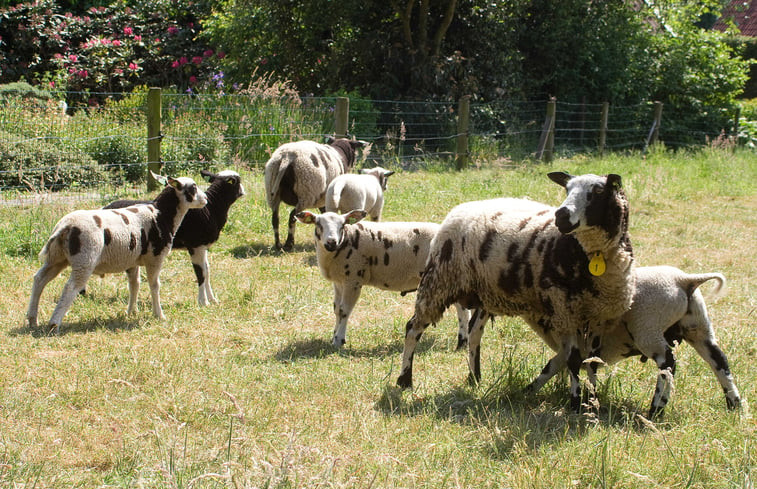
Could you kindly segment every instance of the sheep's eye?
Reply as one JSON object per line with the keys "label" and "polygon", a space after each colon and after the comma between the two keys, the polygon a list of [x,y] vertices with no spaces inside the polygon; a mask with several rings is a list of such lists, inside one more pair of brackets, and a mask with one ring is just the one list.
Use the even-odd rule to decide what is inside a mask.
{"label": "sheep's eye", "polygon": [[604,187],[601,185],[597,185],[593,188],[593,192],[596,194],[600,194],[604,191]]}

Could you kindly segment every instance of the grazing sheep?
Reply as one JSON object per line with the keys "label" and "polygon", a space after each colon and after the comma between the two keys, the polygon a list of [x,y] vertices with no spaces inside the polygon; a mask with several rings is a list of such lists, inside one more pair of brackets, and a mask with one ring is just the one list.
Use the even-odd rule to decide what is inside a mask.
{"label": "grazing sheep", "polygon": [[356,209],[364,209],[373,221],[380,221],[384,202],[383,193],[386,189],[388,177],[395,173],[380,167],[375,168],[362,170],[361,174],[346,174],[338,176],[329,184],[326,194],[325,209],[330,212],[346,212]]}
{"label": "grazing sheep", "polygon": [[[237,172],[230,170],[225,170],[216,174],[202,169],[201,173],[211,185],[205,191],[207,202],[206,206],[200,209],[189,209],[177,231],[174,237],[172,249],[187,249],[192,263],[198,285],[198,305],[203,306],[219,302],[211,287],[207,254],[209,249],[218,239],[227,220],[230,207],[237,199],[245,195],[240,176]],[[128,200],[118,200],[107,205],[103,209],[116,209],[138,204],[146,204],[150,201]]]}
{"label": "grazing sheep", "polygon": [[[372,286],[386,290],[408,292],[416,289],[427,258],[431,240],[439,228],[438,224],[419,222],[360,222],[367,214],[364,210],[355,210],[343,215],[330,212],[318,215],[305,211],[295,217],[302,223],[316,225],[314,230],[316,253],[319,267],[323,276],[334,284],[334,309],[336,320],[333,341],[334,346],[341,347],[346,341],[347,322],[364,286]],[[468,311],[456,304],[460,330],[464,333],[469,319]]]}
{"label": "grazing sheep", "polygon": [[[683,340],[691,344],[714,372],[724,391],[728,409],[737,409],[741,403],[739,393],[734,383],[726,356],[718,346],[702,293],[698,288],[702,284],[713,279],[718,282],[714,295],[719,294],[726,280],[720,273],[698,274],[687,274],[677,268],[668,266],[635,267],[636,286],[631,307],[620,319],[611,320],[605,328],[591,333],[584,346],[590,349],[581,351],[583,358],[598,358],[602,361],[584,361],[590,380],[594,385],[596,370],[602,364],[611,365],[625,358],[641,355],[643,363],[649,358],[654,360],[660,371],[648,415],[652,418],[661,415],[670,397],[676,365],[672,348]],[[482,322],[489,318],[485,312],[478,310],[473,313],[470,331],[469,343],[474,351],[480,341]],[[565,366],[550,362],[529,387],[529,391],[536,391]],[[471,363],[471,379],[480,380],[480,364]]]}
{"label": "grazing sheep", "polygon": [[182,177],[177,179],[152,174],[155,179],[167,186],[150,205],[137,205],[117,210],[81,210],[72,212],[63,217],[56,225],[51,236],[41,251],[39,256],[45,262],[35,275],[27,316],[30,327],[36,328],[40,296],[45,286],[65,268],[71,266],[70,278],[65,285],[60,299],[49,321],[49,330],[58,332],[63,317],[80,291],[84,289],[91,275],[126,271],[129,281],[129,301],[127,313],[136,312],[139,283],[139,266],[145,266],[152,298],[153,313],[157,318],[165,319],[160,303],[159,290],[160,286],[159,275],[164,259],[171,249],[174,235],[188,209],[203,207],[207,201],[206,197],[191,178]]}
{"label": "grazing sheep", "polygon": [[[618,318],[630,308],[634,289],[633,258],[628,231],[628,203],[618,175],[597,176],[593,175],[572,176],[561,172],[549,173],[550,179],[566,188],[568,196],[559,208],[523,199],[498,199],[460,204],[448,214],[432,243],[428,263],[419,286],[414,315],[407,323],[401,374],[397,382],[402,387],[412,387],[412,364],[416,345],[428,324],[435,323],[449,304],[457,302],[468,308],[480,308],[488,315],[520,315],[557,353],[550,362],[568,365],[571,379],[571,408],[580,409],[580,385],[578,376],[582,361],[580,349],[588,334],[610,319]],[[469,354],[474,360],[481,356],[478,348]]]}
{"label": "grazing sheep", "polygon": [[290,214],[288,224],[288,235],[283,248],[290,251],[294,245],[295,217],[297,213],[309,208],[318,208],[324,211],[326,190],[333,179],[339,175],[346,173],[353,167],[355,160],[355,149],[364,145],[362,141],[329,138],[328,144],[322,144],[312,141],[302,141],[287,143],[277,148],[266,164],[264,175],[267,202],[272,211],[272,222],[276,248],[282,248],[279,236],[279,208],[281,201],[294,207]]}

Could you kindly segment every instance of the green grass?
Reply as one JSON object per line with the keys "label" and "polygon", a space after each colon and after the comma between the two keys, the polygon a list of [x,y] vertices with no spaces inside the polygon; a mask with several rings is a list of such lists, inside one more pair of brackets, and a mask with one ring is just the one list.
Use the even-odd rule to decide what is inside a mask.
{"label": "green grass", "polygon": [[[269,213],[263,195],[262,174],[243,172],[248,195],[234,206],[226,230],[210,254],[213,284],[222,304],[198,309],[192,269],[183,250],[170,255],[161,277],[165,323],[151,317],[146,282],[140,295],[140,313],[126,317],[127,283],[122,274],[91,279],[86,297],[78,298],[65,318],[59,337],[41,337],[25,328],[24,317],[38,252],[58,218],[74,208],[101,205],[97,202],[35,207],[0,207],[0,246],[4,267],[0,316],[0,487],[291,488],[320,487],[621,488],[649,487],[750,488],[755,484],[755,422],[748,410],[727,413],[722,392],[709,368],[687,344],[679,347],[675,390],[663,421],[647,425],[637,416],[647,411],[657,372],[652,363],[629,359],[600,373],[599,397],[602,407],[598,417],[569,415],[566,377],[557,377],[535,396],[520,393],[550,356],[550,352],[519,318],[499,318],[483,335],[482,385],[468,388],[465,354],[455,351],[456,323],[453,312],[424,336],[415,359],[416,390],[401,392],[396,387],[405,321],[412,315],[414,297],[366,288],[349,323],[347,347],[337,352],[329,344],[333,326],[331,286],[317,272],[309,228],[299,225],[295,253],[273,253]],[[434,171],[395,174],[389,182],[385,220],[441,220],[457,202],[502,196],[523,196],[557,205],[564,191],[543,176],[549,170],[621,174],[631,202],[631,235],[639,264],[671,264],[691,272],[721,271],[729,279],[727,296],[709,304],[711,317],[744,399],[753,400],[757,383],[755,318],[757,271],[757,156],[705,151],[693,154],[652,153],[645,159],[633,156],[561,160],[549,165],[530,164],[456,172]],[[64,283],[65,271],[43,293],[39,321],[47,321]]]}

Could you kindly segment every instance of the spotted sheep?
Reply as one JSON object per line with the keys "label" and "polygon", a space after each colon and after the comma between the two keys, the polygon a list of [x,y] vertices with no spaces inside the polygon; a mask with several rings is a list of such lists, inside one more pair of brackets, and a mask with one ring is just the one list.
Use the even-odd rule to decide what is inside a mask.
{"label": "spotted sheep", "polygon": [[[190,257],[198,285],[198,305],[203,306],[220,302],[211,287],[208,254],[208,250],[218,239],[227,221],[230,207],[239,198],[246,194],[240,176],[237,172],[230,170],[224,170],[218,173],[214,173],[206,170],[201,170],[201,174],[210,184],[205,192],[207,203],[202,209],[189,209],[174,236],[172,249],[186,249]],[[146,204],[150,201],[130,200],[118,200],[107,205],[103,209],[112,209],[121,208],[137,204]]]}
{"label": "spotted sheep", "polygon": [[336,177],[327,187],[325,206],[326,211],[344,213],[356,209],[364,209],[373,221],[380,221],[384,203],[384,191],[386,191],[388,178],[395,172],[379,167],[368,169],[363,169],[360,174],[346,174]]}
{"label": "spotted sheep", "polygon": [[161,306],[159,292],[160,287],[159,276],[164,259],[171,249],[174,235],[189,208],[202,208],[207,202],[206,196],[189,177],[172,178],[153,174],[153,178],[167,186],[150,205],[137,205],[115,210],[80,210],[69,213],[57,223],[51,236],[40,252],[40,258],[44,262],[34,277],[27,317],[30,328],[36,328],[40,296],[46,285],[69,265],[71,273],[49,321],[49,331],[58,333],[62,319],[79,293],[83,290],[92,274],[101,275],[126,271],[129,283],[129,299],[127,314],[137,311],[137,298],[139,286],[139,266],[145,266],[152,299],[153,314],[156,318],[165,319]]}
{"label": "spotted sheep", "polygon": [[[329,212],[318,215],[305,211],[297,214],[296,219],[305,224],[313,224],[316,254],[319,268],[324,278],[332,282],[334,287],[334,311],[336,320],[332,342],[335,347],[342,347],[346,341],[347,322],[364,286],[371,286],[390,291],[410,292],[416,289],[425,266],[431,241],[439,228],[438,224],[422,222],[360,222],[367,214],[362,210],[354,210],[345,214]],[[460,331],[464,332],[469,320],[469,312],[456,304]]]}
{"label": "spotted sheep", "polygon": [[290,251],[294,245],[296,214],[308,208],[319,208],[322,213],[325,209],[325,197],[328,186],[334,178],[351,170],[355,162],[355,149],[366,144],[361,141],[329,138],[328,143],[323,144],[312,141],[299,141],[284,144],[275,150],[265,166],[264,175],[266,198],[269,206],[272,210],[272,226],[274,231],[275,245],[277,249],[282,248],[279,233],[279,208],[282,201],[287,204],[294,207],[290,213],[288,224],[288,235],[283,248]]}
{"label": "spotted sheep", "polygon": [[[634,291],[633,256],[628,230],[628,203],[618,175],[597,176],[593,175],[572,176],[561,171],[548,174],[550,179],[567,189],[567,197],[558,208],[525,199],[505,198],[465,203],[456,207],[447,215],[431,245],[429,260],[418,289],[414,314],[407,324],[399,387],[412,387],[412,365],[416,346],[427,325],[436,322],[449,304],[457,302],[468,308],[477,308],[486,317],[497,315],[521,316],[556,353],[549,361],[548,368],[561,368],[567,365],[570,375],[571,408],[580,409],[579,369],[582,363],[581,347],[590,333],[601,327],[606,321],[620,317],[630,308]],[[471,370],[480,372],[480,339],[485,321],[474,317],[470,324],[477,329],[469,331],[468,347]]]}

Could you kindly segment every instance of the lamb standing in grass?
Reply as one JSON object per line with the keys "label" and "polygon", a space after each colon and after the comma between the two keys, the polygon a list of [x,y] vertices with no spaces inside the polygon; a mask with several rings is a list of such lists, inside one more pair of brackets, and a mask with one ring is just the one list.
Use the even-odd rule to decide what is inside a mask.
{"label": "lamb standing in grass", "polygon": [[356,148],[365,145],[362,141],[342,139],[330,139],[328,144],[322,144],[312,141],[302,141],[287,143],[277,148],[266,164],[264,174],[266,198],[269,206],[272,210],[272,223],[276,248],[282,248],[279,236],[279,209],[281,201],[294,207],[290,214],[288,224],[288,235],[283,248],[290,251],[294,246],[295,214],[309,208],[318,208],[324,211],[326,190],[333,179],[351,170],[354,165]]}
{"label": "lamb standing in grass", "polygon": [[160,287],[159,275],[164,260],[171,249],[174,235],[189,208],[202,208],[207,202],[206,197],[191,178],[182,177],[174,179],[153,174],[154,178],[167,186],[150,205],[137,205],[115,210],[80,210],[67,214],[56,225],[51,236],[41,251],[39,256],[45,262],[35,275],[27,316],[30,328],[36,328],[40,296],[45,286],[65,268],[71,266],[70,278],[65,285],[60,299],[49,321],[49,330],[58,332],[62,319],[78,294],[82,290],[93,273],[101,275],[126,271],[129,281],[129,300],[127,313],[131,314],[137,310],[137,298],[139,286],[139,266],[145,266],[152,299],[153,313],[156,318],[165,319],[160,303],[159,291]]}
{"label": "lamb standing in grass", "polygon": [[[203,306],[219,302],[212,289],[210,282],[208,250],[218,239],[227,220],[230,207],[236,200],[245,194],[240,175],[236,172],[231,170],[225,170],[216,174],[206,170],[201,170],[201,174],[209,181],[210,185],[205,192],[207,199],[207,205],[200,209],[189,209],[174,237],[172,249],[186,249],[190,256],[198,285],[198,305]],[[126,200],[118,200],[104,207],[104,209],[115,209],[137,204],[146,204],[150,201]]]}
{"label": "lamb standing in grass", "polygon": [[[567,189],[567,197],[559,209],[525,199],[498,199],[460,204],[448,214],[432,243],[428,263],[418,289],[414,314],[407,324],[401,374],[397,382],[402,387],[412,387],[412,367],[415,348],[427,326],[437,321],[448,305],[459,301],[464,307],[481,309],[490,315],[520,315],[557,353],[550,362],[568,365],[571,382],[571,408],[580,409],[579,370],[582,362],[581,347],[588,334],[609,320],[619,318],[630,308],[634,290],[633,259],[628,230],[628,204],[618,175],[597,176],[591,175],[574,176],[554,171],[548,177]],[[480,351],[471,351],[471,358],[480,358]]]}
{"label": "lamb standing in grass", "polygon": [[[346,341],[347,322],[364,286],[372,286],[386,290],[406,292],[416,290],[427,258],[431,240],[439,228],[438,224],[419,222],[360,222],[367,214],[362,210],[355,210],[343,215],[330,212],[318,215],[306,211],[297,214],[299,222],[316,225],[314,230],[316,253],[319,267],[323,276],[334,284],[334,309],[336,320],[333,341],[334,346],[341,347]],[[460,331],[464,333],[469,319],[468,311],[456,304]]]}
{"label": "lamb standing in grass", "polygon": [[[739,393],[734,383],[726,356],[718,345],[703,296],[698,287],[709,280],[715,280],[719,283],[713,295],[718,295],[725,283],[725,279],[720,273],[696,274],[687,274],[677,268],[668,266],[635,267],[636,285],[632,307],[620,318],[612,321],[602,330],[595,331],[588,337],[585,346],[591,349],[582,351],[582,358],[600,358],[601,362],[588,360],[583,362],[593,386],[597,369],[601,364],[611,365],[625,358],[641,355],[644,363],[648,357],[654,360],[660,371],[648,415],[652,418],[661,415],[670,397],[676,365],[672,348],[683,340],[691,344],[714,372],[726,395],[726,404],[729,409],[737,409],[741,403]],[[472,351],[478,350],[483,323],[489,317],[480,310],[473,312],[470,331],[469,343]],[[529,385],[528,390],[534,392],[538,390],[564,366],[550,362],[536,379]],[[471,378],[477,381],[481,378],[480,365],[470,361]]]}
{"label": "lamb standing in grass", "polygon": [[357,209],[365,210],[373,221],[380,221],[384,203],[384,191],[386,191],[388,178],[395,172],[379,167],[362,170],[361,174],[345,174],[337,177],[329,184],[326,194],[325,209],[330,212],[345,213]]}

